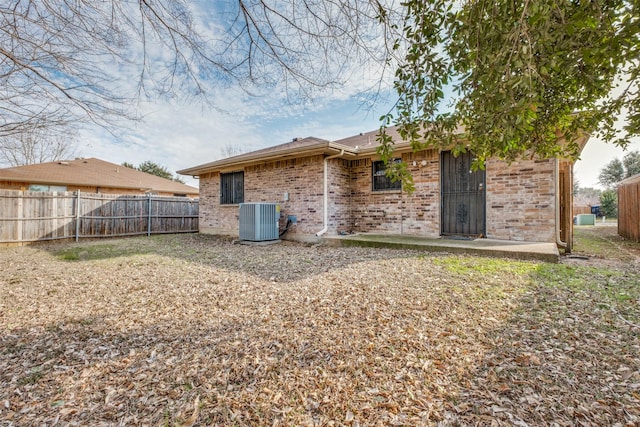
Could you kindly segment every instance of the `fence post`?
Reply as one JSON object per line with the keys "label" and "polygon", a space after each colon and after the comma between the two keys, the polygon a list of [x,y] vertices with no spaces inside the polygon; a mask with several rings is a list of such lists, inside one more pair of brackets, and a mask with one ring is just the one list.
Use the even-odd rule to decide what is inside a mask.
{"label": "fence post", "polygon": [[52,212],[52,220],[50,235],[53,237],[58,230],[59,219],[58,206],[59,196],[59,192],[52,192],[52,204],[51,208]]}
{"label": "fence post", "polygon": [[[54,203],[50,203],[51,195],[21,190],[0,190],[0,243],[21,243],[39,240],[70,239],[79,242],[80,237],[107,237],[106,233],[100,234],[102,230],[92,222],[112,220],[120,227],[117,236],[165,233],[197,232],[199,219],[199,200],[183,199],[153,195],[123,195],[126,203],[130,200],[135,200],[135,209],[123,215],[114,211],[110,213],[101,211],[103,204],[94,201],[107,201],[104,194],[93,195],[89,193],[83,196],[80,190],[56,194]],[[45,235],[34,235],[33,233],[40,230],[40,224],[46,221],[50,224],[54,224],[52,233]],[[149,208],[146,216],[143,209],[146,202]],[[136,222],[132,225],[131,230],[127,228],[132,219]],[[157,202],[158,214],[152,208]],[[56,231],[64,225],[63,234]],[[146,228],[142,222],[143,218],[147,220]],[[159,223],[153,226],[154,217]],[[5,209],[5,197],[8,201]],[[86,228],[82,227],[86,219]],[[60,205],[64,199],[64,206]],[[188,229],[184,225],[191,225]]]}
{"label": "fence post", "polygon": [[16,239],[19,243],[23,241],[23,215],[24,191],[20,191],[18,197],[17,216],[18,220],[16,226]]}
{"label": "fence post", "polygon": [[147,232],[147,236],[151,236],[151,230],[152,210],[152,195],[150,192],[148,195],[148,217]]}
{"label": "fence post", "polygon": [[80,190],[76,190],[76,209],[75,216],[76,220],[75,229],[75,241],[77,242],[79,241],[80,219]]}

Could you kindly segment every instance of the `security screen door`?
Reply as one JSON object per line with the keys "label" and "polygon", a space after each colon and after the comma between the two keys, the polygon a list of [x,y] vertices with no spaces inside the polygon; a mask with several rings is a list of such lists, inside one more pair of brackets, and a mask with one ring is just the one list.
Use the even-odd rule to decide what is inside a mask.
{"label": "security screen door", "polygon": [[474,154],[467,152],[456,157],[448,151],[441,154],[441,235],[450,235],[483,237],[486,232],[486,218],[485,199],[486,175],[484,170],[472,171],[471,166]]}

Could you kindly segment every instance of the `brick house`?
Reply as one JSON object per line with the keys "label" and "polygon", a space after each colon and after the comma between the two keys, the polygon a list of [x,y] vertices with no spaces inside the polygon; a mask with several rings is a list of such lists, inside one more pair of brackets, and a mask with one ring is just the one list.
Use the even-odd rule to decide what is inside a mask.
{"label": "brick house", "polygon": [[58,192],[77,191],[88,193],[123,194],[153,194],[163,196],[171,196],[198,197],[198,189],[178,182],[94,158],[80,158],[73,160],[48,162],[37,164],[0,169],[0,189],[27,191],[54,191]]}
{"label": "brick house", "polygon": [[[469,152],[456,158],[448,151],[429,149],[414,152],[407,142],[397,142],[395,153],[398,160],[406,162],[413,175],[415,192],[409,195],[384,175],[384,166],[375,153],[377,130],[336,141],[331,141],[310,137],[185,169],[178,173],[200,177],[200,232],[238,236],[239,218],[238,204],[244,202],[274,202],[279,204],[285,217],[295,215],[297,222],[286,235],[287,239],[308,240],[326,234],[369,232],[431,237],[450,236],[469,236],[521,241],[555,242],[562,246],[571,245],[572,233],[572,161],[563,159],[523,160],[509,164],[499,160],[488,160],[485,171],[470,171],[472,156]],[[588,137],[584,136],[579,142],[583,147]]]}

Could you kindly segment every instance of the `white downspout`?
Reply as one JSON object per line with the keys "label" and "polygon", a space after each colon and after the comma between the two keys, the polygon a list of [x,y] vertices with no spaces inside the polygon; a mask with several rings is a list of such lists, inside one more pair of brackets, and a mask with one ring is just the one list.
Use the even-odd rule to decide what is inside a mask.
{"label": "white downspout", "polygon": [[568,247],[567,243],[562,241],[560,235],[561,231],[560,222],[560,185],[559,180],[560,176],[559,171],[559,159],[556,157],[554,166],[555,178],[555,222],[556,242],[557,246],[565,249]]}
{"label": "white downspout", "polygon": [[324,158],[324,175],[323,179],[324,183],[323,206],[323,229],[316,233],[316,236],[319,237],[326,233],[328,229],[328,160],[339,157],[345,154],[343,149],[339,154],[332,155]]}

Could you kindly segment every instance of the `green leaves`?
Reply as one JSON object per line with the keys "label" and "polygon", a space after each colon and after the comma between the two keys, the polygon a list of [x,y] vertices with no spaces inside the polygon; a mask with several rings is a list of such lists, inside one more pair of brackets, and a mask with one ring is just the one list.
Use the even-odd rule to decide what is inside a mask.
{"label": "green leaves", "polygon": [[601,211],[604,216],[612,218],[616,218],[618,213],[617,210],[618,202],[617,195],[617,191],[613,189],[610,189],[603,191],[600,197],[600,201]]}
{"label": "green leaves", "polygon": [[[510,161],[523,157],[577,157],[580,149],[573,141],[585,132],[594,133],[624,147],[631,136],[640,134],[640,103],[638,99],[640,11],[637,2],[633,4],[620,0],[601,2],[578,2],[567,0],[547,0],[515,2],[509,0],[483,1],[465,1],[456,9],[449,0],[424,1],[405,1],[407,12],[402,46],[407,46],[404,60],[397,69],[395,87],[399,98],[394,111],[384,119],[381,131],[381,157],[390,158],[394,143],[385,136],[385,127],[395,123],[402,137],[416,149],[428,146],[459,150],[472,149],[479,159],[498,157]],[[629,112],[628,121],[622,132],[616,126],[616,120],[625,109]],[[624,88],[613,95],[612,90],[620,78]],[[455,135],[454,131],[458,125],[464,126],[464,135]]]}
{"label": "green leaves", "polygon": [[172,173],[164,166],[162,166],[152,161],[148,160],[143,162],[136,168],[132,163],[126,162],[122,163],[122,167],[123,166],[143,172],[158,176],[167,179],[182,183],[185,183],[177,176],[174,178]]}
{"label": "green leaves", "polygon": [[599,174],[599,183],[609,189],[615,189],[622,180],[640,173],[640,151],[631,151],[624,156],[622,160],[615,158],[605,165],[601,170]]}

